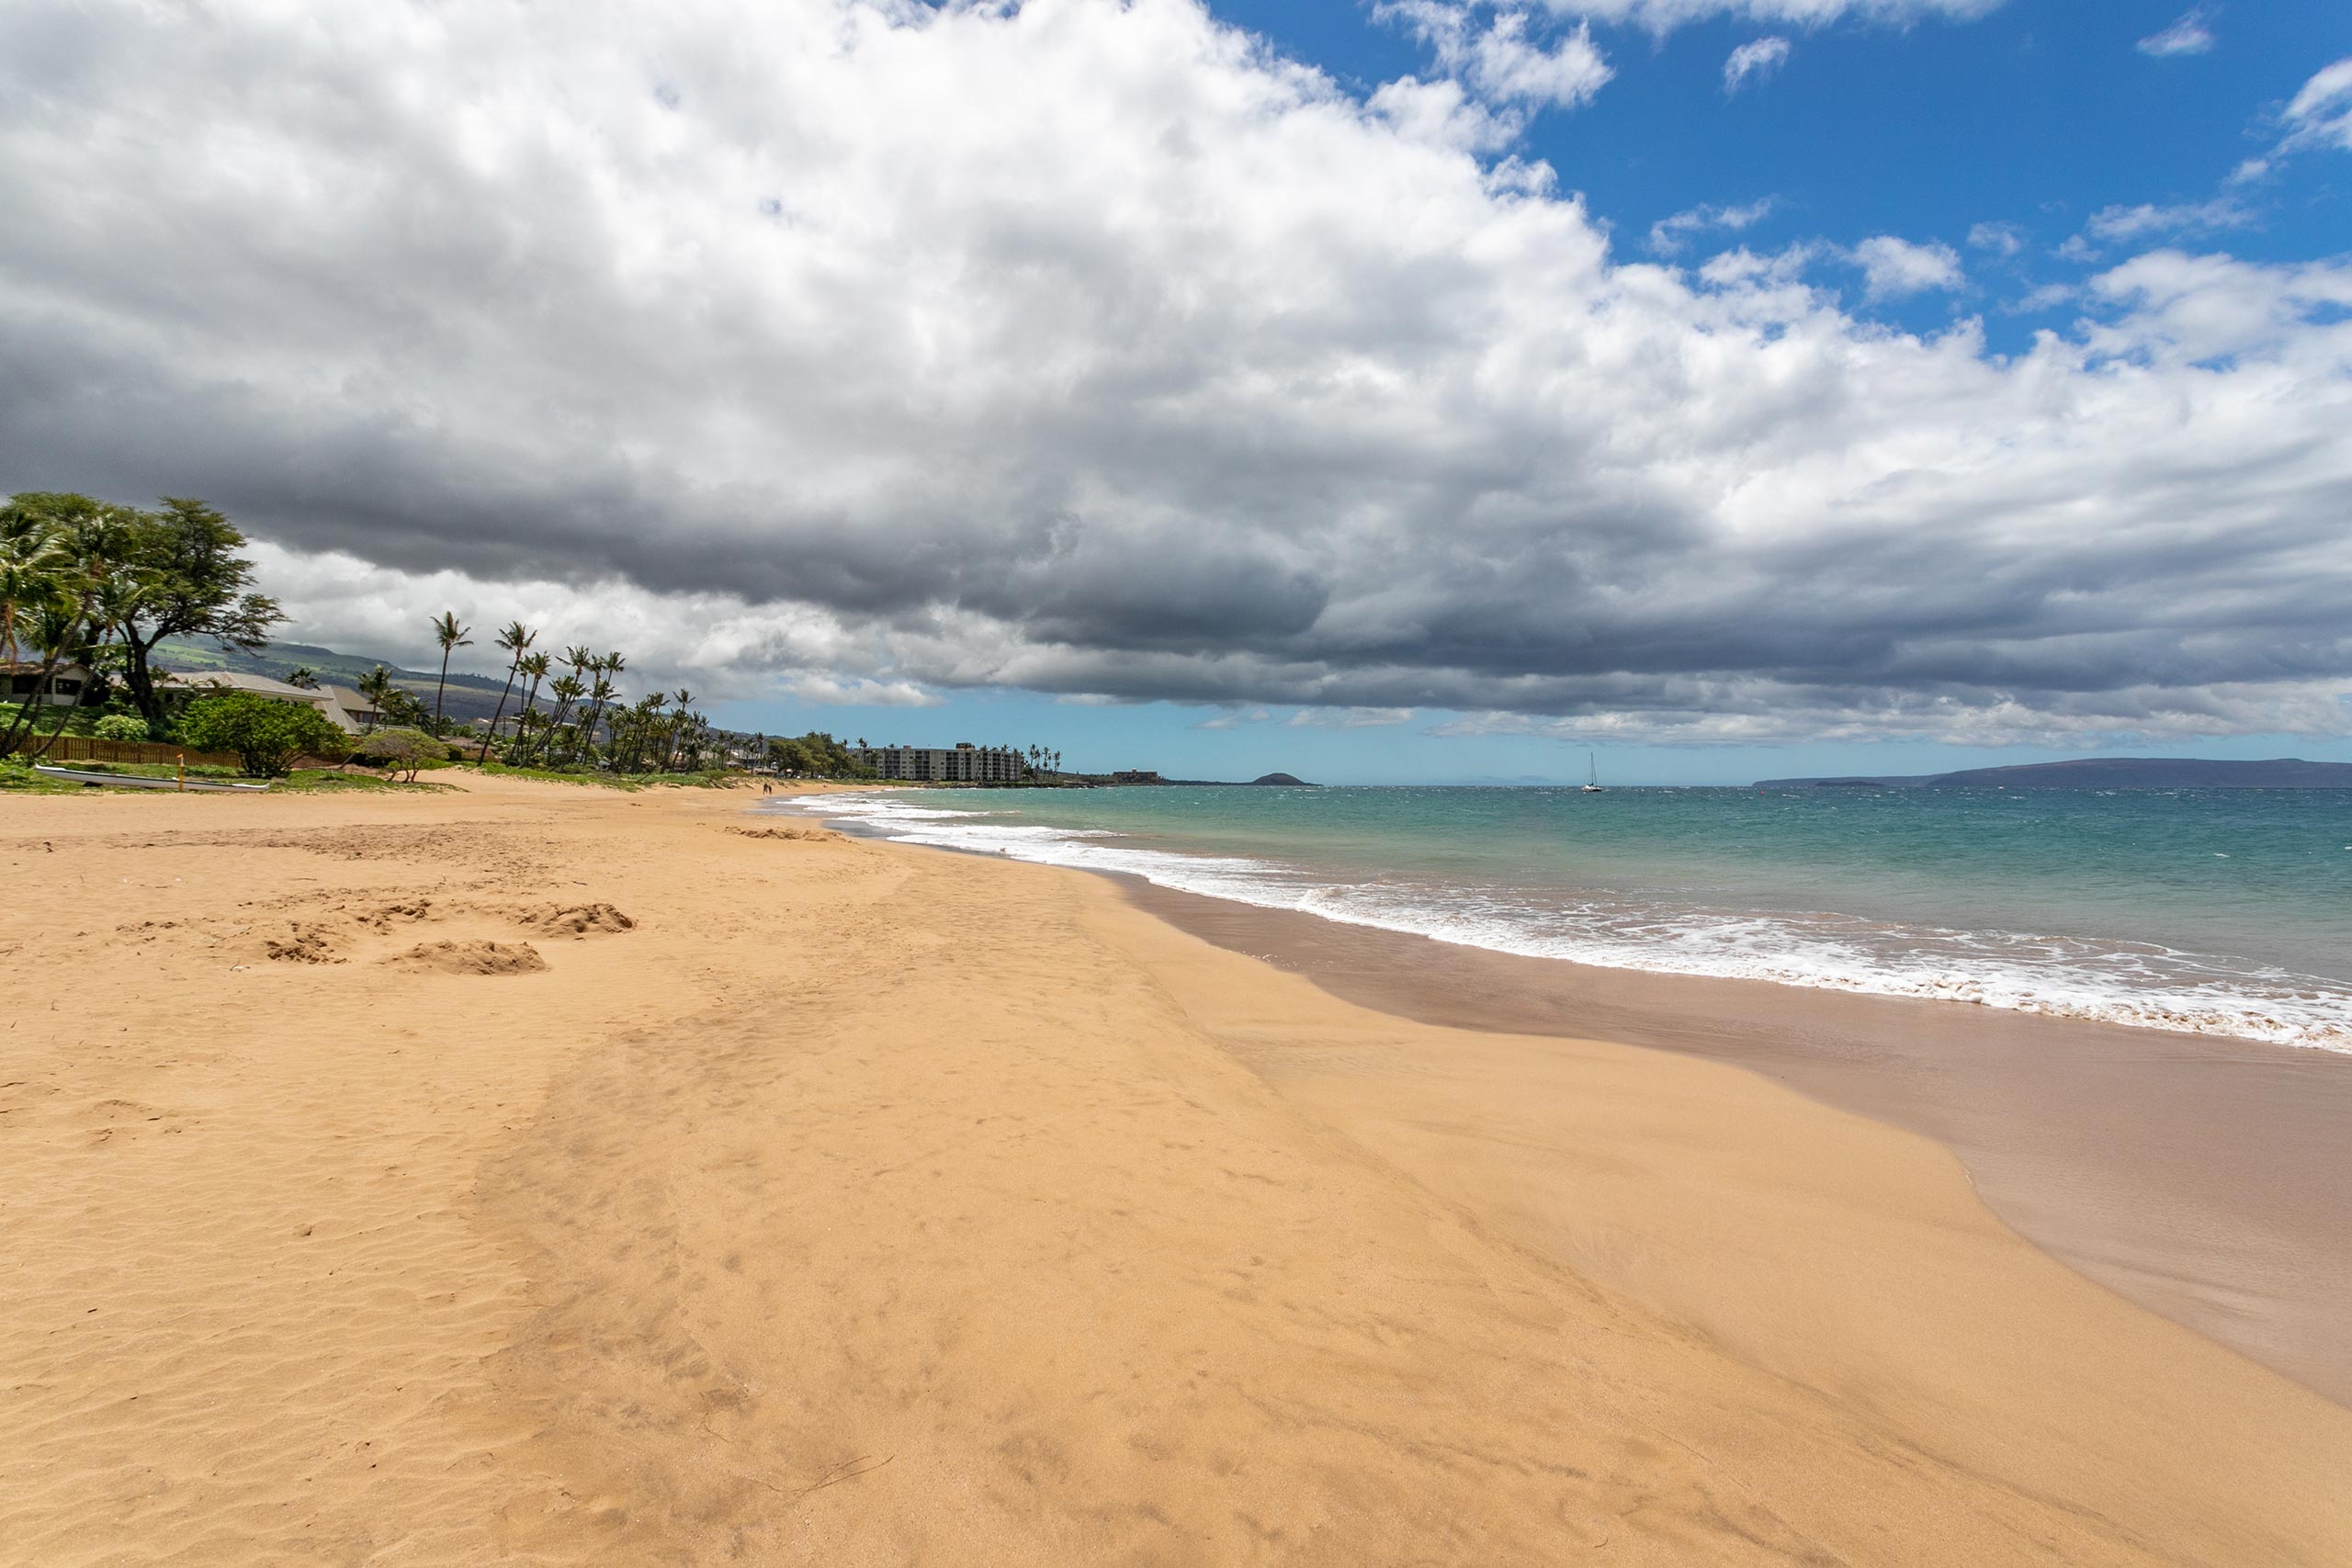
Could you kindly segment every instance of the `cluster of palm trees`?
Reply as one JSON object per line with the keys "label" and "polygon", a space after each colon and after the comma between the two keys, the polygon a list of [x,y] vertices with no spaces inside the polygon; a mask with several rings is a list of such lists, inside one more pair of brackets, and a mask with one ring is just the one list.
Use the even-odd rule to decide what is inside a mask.
{"label": "cluster of palm trees", "polygon": [[[651,694],[633,704],[621,704],[615,679],[628,668],[625,656],[617,650],[599,653],[577,645],[556,654],[535,648],[539,633],[514,620],[497,634],[493,644],[509,657],[509,664],[499,702],[475,760],[484,762],[518,684],[523,694],[513,739],[503,752],[508,765],[561,769],[602,766],[621,773],[662,773],[695,770],[711,747],[712,730],[707,716],[692,709],[693,694],[686,689]],[[461,626],[453,613],[444,613],[432,625],[444,656],[432,727],[441,731],[449,657],[457,648],[471,646],[469,626]]]}

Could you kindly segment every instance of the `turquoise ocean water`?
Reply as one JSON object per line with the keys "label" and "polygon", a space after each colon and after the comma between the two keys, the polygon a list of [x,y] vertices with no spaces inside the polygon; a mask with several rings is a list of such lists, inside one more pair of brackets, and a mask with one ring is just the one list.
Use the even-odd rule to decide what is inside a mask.
{"label": "turquoise ocean water", "polygon": [[923,843],[1137,874],[1170,887],[1505,952],[1618,967],[1917,997],[2352,1052],[2352,791],[2128,791],[1618,789],[1371,787],[1312,789],[1161,787],[1089,791],[920,791],[807,797],[791,805],[859,829]]}

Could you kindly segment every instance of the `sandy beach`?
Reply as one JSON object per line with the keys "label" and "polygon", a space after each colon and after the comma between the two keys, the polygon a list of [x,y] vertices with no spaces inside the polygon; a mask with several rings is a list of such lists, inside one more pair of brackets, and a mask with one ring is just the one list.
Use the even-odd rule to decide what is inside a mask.
{"label": "sandy beach", "polygon": [[[1977,1192],[2005,1222],[2089,1278],[2301,1381],[2339,1404],[2352,1403],[2352,1167],[2342,1156],[2352,1117],[2352,1058],[2328,1051],[2138,1029],[1978,1007],[1622,970],[1517,956],[1121,882],[1140,907],[1230,949],[1261,957],[1377,1010],[1487,1033],[1589,1035],[1736,1063],[1834,1106],[1921,1133],[1959,1155]],[[1510,1056],[1514,1073],[1546,1053],[1524,1044]]]}
{"label": "sandy beach", "polygon": [[458,792],[402,796],[0,798],[0,949],[14,980],[0,1063],[0,1561],[13,1562],[2338,1563],[2352,1558],[2352,1410],[2057,1261],[1989,1209],[1945,1145],[1731,1063],[1566,1033],[1453,1028],[1361,1004],[1156,918],[1098,877],[851,840],[760,815],[744,791],[644,792],[469,779]]}

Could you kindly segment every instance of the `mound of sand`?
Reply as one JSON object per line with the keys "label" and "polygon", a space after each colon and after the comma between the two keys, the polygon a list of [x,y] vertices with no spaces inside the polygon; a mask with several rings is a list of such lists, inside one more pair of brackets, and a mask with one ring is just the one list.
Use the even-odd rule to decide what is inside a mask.
{"label": "mound of sand", "polygon": [[843,834],[820,828],[780,828],[749,829],[730,826],[727,830],[734,834],[748,838],[779,840],[797,841],[843,841]]}
{"label": "mound of sand", "polygon": [[571,906],[543,906],[519,916],[518,923],[543,935],[581,938],[592,933],[621,933],[634,929],[637,921],[606,901]]}
{"label": "mound of sand", "polygon": [[548,964],[528,942],[505,944],[492,941],[452,942],[443,941],[418,944],[386,962],[403,967],[433,970],[449,974],[492,976],[533,973],[546,970]]}
{"label": "mound of sand", "polygon": [[345,962],[335,953],[332,943],[322,931],[298,928],[295,935],[288,941],[270,939],[266,942],[266,957],[274,961],[316,964],[329,964]]}

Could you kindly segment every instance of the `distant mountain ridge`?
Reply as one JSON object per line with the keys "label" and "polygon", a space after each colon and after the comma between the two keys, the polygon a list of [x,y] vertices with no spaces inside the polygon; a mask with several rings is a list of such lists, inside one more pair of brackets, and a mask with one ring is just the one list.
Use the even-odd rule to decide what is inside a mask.
{"label": "distant mountain ridge", "polygon": [[2089,789],[2177,788],[2352,788],[2352,764],[2279,759],[2254,761],[2157,758],[2091,758],[2055,762],[1972,769],[1937,774],[1769,779],[1757,782],[1756,789],[1868,787],[1924,788],[1970,787]]}

